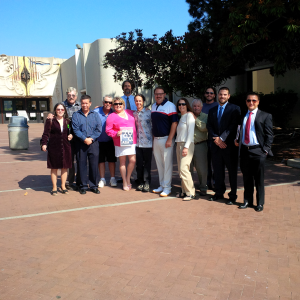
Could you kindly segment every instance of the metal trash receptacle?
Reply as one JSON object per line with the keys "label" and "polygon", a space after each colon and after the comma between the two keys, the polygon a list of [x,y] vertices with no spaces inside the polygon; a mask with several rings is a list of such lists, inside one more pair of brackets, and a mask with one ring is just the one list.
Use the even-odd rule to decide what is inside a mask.
{"label": "metal trash receptacle", "polygon": [[27,124],[27,120],[25,117],[17,116],[11,116],[9,120],[8,128],[9,144],[10,149],[15,150],[25,150],[29,148],[29,141],[28,130],[29,126]]}

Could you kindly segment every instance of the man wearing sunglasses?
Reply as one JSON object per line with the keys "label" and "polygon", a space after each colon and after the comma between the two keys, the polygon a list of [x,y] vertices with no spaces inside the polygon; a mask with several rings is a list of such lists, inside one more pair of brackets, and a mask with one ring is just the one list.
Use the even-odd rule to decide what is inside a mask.
{"label": "man wearing sunglasses", "polygon": [[114,144],[112,138],[107,135],[105,131],[106,125],[106,121],[109,115],[113,113],[112,104],[112,97],[108,95],[104,97],[104,98],[102,107],[98,107],[93,110],[98,113],[100,117],[102,124],[102,133],[98,139],[99,145],[99,169],[100,175],[99,188],[103,188],[106,184],[105,175],[105,162],[107,161],[111,177],[110,181],[110,185],[113,187],[117,186],[117,182],[115,178],[115,164],[117,160],[115,156],[115,149]]}
{"label": "man wearing sunglasses", "polygon": [[264,204],[264,166],[267,155],[273,156],[271,149],[271,145],[273,141],[272,119],[272,115],[258,109],[260,99],[257,93],[252,92],[247,94],[246,104],[248,108],[248,111],[242,119],[238,143],[236,140],[235,145],[239,147],[240,159],[240,166],[243,174],[244,190],[244,203],[239,206],[240,209],[244,209],[248,207],[253,207],[254,182],[256,189],[256,195],[257,201],[256,212],[262,212]]}
{"label": "man wearing sunglasses", "polygon": [[[203,96],[205,101],[204,101],[203,105],[202,112],[203,113],[208,115],[210,109],[211,109],[216,106],[218,106],[218,102],[215,101],[216,93],[216,89],[213,87],[209,87],[205,89],[204,96]],[[213,190],[214,179],[212,166],[211,149],[211,141],[207,139],[207,167],[208,165],[207,172],[207,185],[208,189]]]}

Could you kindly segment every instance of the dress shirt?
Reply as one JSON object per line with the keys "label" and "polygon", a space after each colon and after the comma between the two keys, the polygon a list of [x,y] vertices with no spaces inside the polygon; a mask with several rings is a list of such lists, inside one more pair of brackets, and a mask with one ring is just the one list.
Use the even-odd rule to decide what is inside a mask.
{"label": "dress shirt", "polygon": [[131,107],[130,106],[130,110],[135,111],[137,110],[137,108],[135,104],[134,97],[133,95],[128,96],[124,95],[120,98],[124,98],[123,99],[125,103],[125,109],[127,109],[127,97],[129,98],[129,102]]}
{"label": "dress shirt", "polygon": [[259,145],[256,134],[255,128],[255,124],[254,124],[258,109],[257,107],[256,109],[252,111],[250,127],[250,140],[249,144],[245,144],[244,142],[245,134],[246,123],[248,119],[250,111],[248,111],[245,117],[244,116],[243,125],[243,131],[242,140],[242,144],[249,146]]}
{"label": "dress shirt", "polygon": [[198,143],[204,141],[208,139],[208,136],[207,127],[206,127],[208,115],[205,113],[201,112],[197,117],[195,121],[194,141],[194,143]]}
{"label": "dress shirt", "polygon": [[95,141],[100,135],[102,130],[102,126],[101,121],[99,114],[93,111],[89,111],[88,115],[86,117],[84,113],[83,113],[81,109],[80,110],[74,113],[72,117],[72,124],[73,130],[76,136],[82,141],[83,141],[87,138],[91,138]]}
{"label": "dress shirt", "polygon": [[81,106],[79,102],[75,102],[74,104],[69,104],[67,100],[66,99],[63,103],[66,108],[68,115],[68,116],[71,121],[72,117],[73,113],[74,113],[81,109]]}
{"label": "dress shirt", "polygon": [[152,139],[153,141],[152,132],[151,111],[144,108],[140,111],[135,111],[133,112],[135,120],[136,127],[137,133],[137,147],[144,148],[152,148]]}
{"label": "dress shirt", "polygon": [[184,148],[189,148],[191,143],[195,142],[194,141],[195,120],[191,113],[187,113],[182,116],[181,117],[177,127],[177,136],[175,142],[185,142]]}
{"label": "dress shirt", "polygon": [[[221,118],[223,114],[226,107],[228,103],[228,101],[222,106],[223,110],[222,108],[222,113]],[[218,112],[217,117],[219,114],[219,113],[221,106],[222,105],[218,104]]]}
{"label": "dress shirt", "polygon": [[103,112],[103,107],[99,107],[93,110],[98,113],[100,117],[102,125],[102,130],[101,134],[98,139],[99,142],[107,142],[112,140],[112,138],[108,136],[105,130],[106,126],[106,121],[108,117],[112,112],[113,114],[113,110],[111,108],[107,115]]}

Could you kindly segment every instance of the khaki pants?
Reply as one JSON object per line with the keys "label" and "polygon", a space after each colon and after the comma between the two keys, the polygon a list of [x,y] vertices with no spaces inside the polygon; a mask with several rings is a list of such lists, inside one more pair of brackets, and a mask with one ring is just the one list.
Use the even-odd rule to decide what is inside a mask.
{"label": "khaki pants", "polygon": [[193,157],[194,149],[194,143],[191,143],[188,152],[187,156],[183,157],[182,154],[183,149],[185,144],[185,142],[177,142],[176,151],[177,156],[178,170],[181,180],[182,193],[186,193],[187,196],[195,195],[195,189],[193,180],[191,174],[190,169],[190,165]]}
{"label": "khaki pants", "polygon": [[191,165],[191,171],[193,174],[193,167],[195,167],[197,172],[198,178],[199,179],[200,191],[204,192],[207,191],[207,174],[208,170],[207,153],[208,149],[206,141],[195,145],[194,153]]}

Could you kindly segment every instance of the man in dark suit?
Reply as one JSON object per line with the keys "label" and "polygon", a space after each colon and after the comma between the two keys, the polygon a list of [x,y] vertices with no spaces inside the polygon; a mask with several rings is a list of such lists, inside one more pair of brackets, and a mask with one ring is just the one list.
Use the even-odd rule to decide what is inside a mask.
{"label": "man in dark suit", "polygon": [[241,113],[239,107],[228,102],[230,95],[230,90],[226,87],[219,88],[218,99],[218,105],[210,110],[208,116],[207,126],[209,137],[211,141],[211,147],[212,161],[215,177],[215,195],[208,200],[212,201],[224,199],[224,194],[226,190],[225,181],[225,165],[228,171],[231,190],[229,193],[229,199],[226,204],[231,205],[236,201],[237,197],[236,193],[237,191],[237,174],[238,150],[234,145],[234,141],[236,137],[237,129],[240,119]]}
{"label": "man in dark suit", "polygon": [[257,93],[252,92],[247,94],[246,104],[249,110],[242,120],[239,138],[239,142],[235,141],[235,145],[239,146],[240,160],[240,166],[243,174],[244,190],[244,203],[239,206],[240,209],[244,209],[248,207],[253,207],[253,202],[254,184],[255,182],[257,202],[256,212],[259,212],[263,210],[264,202],[264,166],[267,155],[273,156],[271,149],[271,145],[273,141],[272,119],[272,115],[258,109],[260,99]]}

